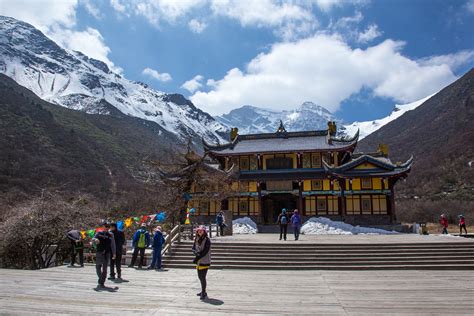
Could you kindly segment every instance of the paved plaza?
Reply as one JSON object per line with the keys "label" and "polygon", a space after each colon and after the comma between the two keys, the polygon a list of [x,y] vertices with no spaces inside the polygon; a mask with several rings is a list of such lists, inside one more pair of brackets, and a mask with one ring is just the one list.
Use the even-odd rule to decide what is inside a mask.
{"label": "paved plaza", "polygon": [[[342,271],[300,270],[294,269],[276,270],[210,269],[208,276],[208,301],[200,301],[196,294],[200,289],[195,269],[170,269],[162,272],[124,268],[123,275],[129,282],[116,284],[109,281],[105,285],[119,287],[116,292],[98,292],[94,290],[97,281],[93,264],[82,268],[58,267],[36,271],[0,269],[0,315],[58,314],[132,314],[151,315],[474,315],[474,270],[388,270]],[[341,236],[319,236],[321,241],[337,237],[333,242],[364,240],[368,242],[385,242],[395,237],[399,242],[421,237],[414,235],[391,236]],[[271,240],[272,235],[259,235],[252,237],[227,237],[233,239]],[[432,236],[428,241],[445,240],[450,237]],[[453,236],[452,240],[464,241]]]}

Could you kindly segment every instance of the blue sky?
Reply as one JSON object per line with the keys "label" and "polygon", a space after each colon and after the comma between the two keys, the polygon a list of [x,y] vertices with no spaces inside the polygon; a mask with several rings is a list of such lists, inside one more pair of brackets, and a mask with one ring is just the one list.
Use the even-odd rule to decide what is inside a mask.
{"label": "blue sky", "polygon": [[394,105],[412,102],[438,91],[474,66],[474,0],[385,0],[381,1],[357,0],[310,0],[304,1],[232,0],[102,0],[55,0],[1,0],[0,14],[7,15],[32,23],[64,47],[82,51],[88,55],[105,61],[128,79],[145,82],[158,90],[183,94],[204,110],[214,114],[221,114],[238,107],[247,104],[279,110],[295,108],[305,101],[312,101],[325,107],[347,121],[376,119],[387,115]]}

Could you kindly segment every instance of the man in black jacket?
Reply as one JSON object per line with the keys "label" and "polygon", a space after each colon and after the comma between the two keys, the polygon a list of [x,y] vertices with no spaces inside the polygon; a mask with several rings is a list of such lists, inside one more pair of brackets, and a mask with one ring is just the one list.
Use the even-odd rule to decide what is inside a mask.
{"label": "man in black jacket", "polygon": [[115,267],[117,271],[117,278],[121,280],[121,267],[123,248],[125,241],[125,236],[124,232],[117,229],[117,224],[115,223],[111,223],[110,226],[110,232],[113,234],[115,242],[116,249],[116,253],[115,258],[111,258],[110,280],[115,280]]}
{"label": "man in black jacket", "polygon": [[105,221],[103,221],[100,227],[92,240],[97,247],[96,260],[96,271],[98,278],[98,286],[97,288],[101,289],[105,288],[105,282],[107,274],[107,266],[111,259],[111,258],[115,259],[116,251],[114,235],[108,231],[111,226]]}

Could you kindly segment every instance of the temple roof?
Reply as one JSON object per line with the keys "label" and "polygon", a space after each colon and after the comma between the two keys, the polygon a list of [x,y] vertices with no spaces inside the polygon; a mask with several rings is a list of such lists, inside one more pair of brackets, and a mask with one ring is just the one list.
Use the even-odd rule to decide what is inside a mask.
{"label": "temple roof", "polygon": [[326,151],[333,151],[354,148],[357,143],[359,135],[359,131],[352,137],[343,138],[338,138],[328,135],[328,130],[318,131],[292,132],[288,132],[279,128],[277,132],[273,133],[252,134],[244,135],[237,135],[233,141],[222,145],[215,145],[209,144],[203,140],[203,144],[206,151],[216,155],[229,155],[252,154],[275,152],[277,153],[290,152],[302,152],[317,151],[321,150]]}
{"label": "temple roof", "polygon": [[[370,176],[388,177],[399,176],[410,172],[413,159],[412,157],[402,164],[394,164],[386,157],[376,157],[364,154],[340,166],[332,167],[323,160],[323,164],[324,168],[327,172],[337,176],[346,178],[353,177],[372,177]],[[362,165],[366,164],[370,167],[358,169],[357,167]]]}

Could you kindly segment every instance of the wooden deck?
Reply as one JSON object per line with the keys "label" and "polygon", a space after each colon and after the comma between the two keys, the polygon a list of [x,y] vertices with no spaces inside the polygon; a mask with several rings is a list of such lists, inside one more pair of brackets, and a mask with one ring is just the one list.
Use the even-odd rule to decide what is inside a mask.
{"label": "wooden deck", "polygon": [[0,269],[0,315],[61,314],[129,314],[162,315],[311,315],[474,315],[474,271],[337,271],[257,270],[210,270],[208,276],[208,292],[210,299],[202,303],[195,294],[200,290],[195,270],[189,269],[173,269],[161,272],[124,268],[123,276],[131,282],[118,284],[107,281],[106,285],[120,287],[116,292],[94,291],[96,283],[95,266],[89,265],[84,268],[59,267],[37,271]]}

